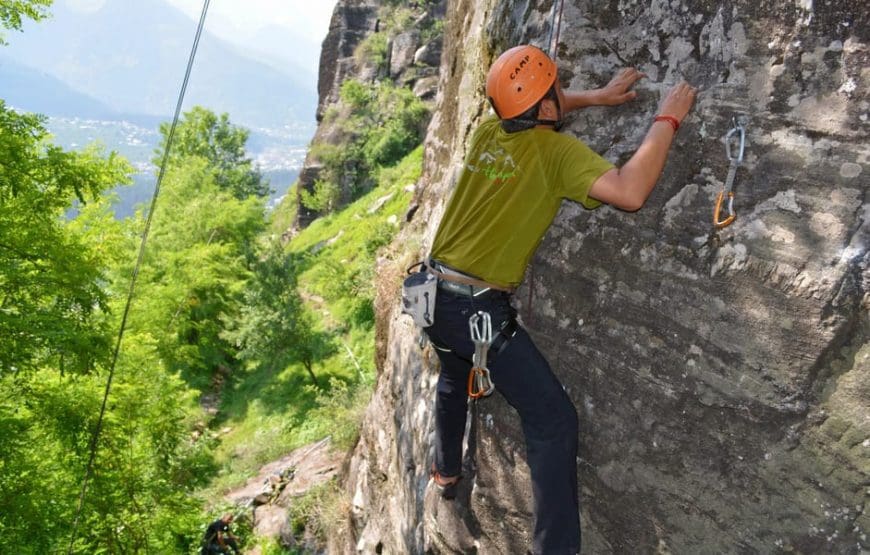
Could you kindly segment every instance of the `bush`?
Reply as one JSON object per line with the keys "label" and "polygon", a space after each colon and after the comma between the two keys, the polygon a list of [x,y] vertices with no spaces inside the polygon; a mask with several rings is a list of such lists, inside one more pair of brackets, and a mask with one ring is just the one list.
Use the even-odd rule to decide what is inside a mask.
{"label": "bush", "polygon": [[338,185],[333,180],[315,180],[313,193],[306,190],[301,190],[301,201],[302,205],[311,210],[323,213],[328,213],[334,210],[338,203],[340,197],[341,191]]}
{"label": "bush", "polygon": [[349,79],[343,83],[340,89],[340,98],[344,103],[357,110],[363,109],[367,109],[373,100],[372,89],[356,79]]}
{"label": "bush", "polygon": [[361,63],[371,63],[379,68],[386,68],[389,44],[389,39],[386,32],[377,32],[366,37],[357,47],[354,53],[355,58]]}
{"label": "bush", "polygon": [[341,145],[317,144],[312,147],[312,156],[319,160],[323,168],[318,181],[311,192],[302,191],[302,205],[321,213],[329,213],[337,207],[343,192],[349,200],[353,200],[367,191],[378,168],[393,166],[421,143],[428,114],[427,106],[409,89],[397,87],[388,82],[369,84],[350,78],[341,87],[340,98],[352,111],[340,125],[349,138],[346,143]]}

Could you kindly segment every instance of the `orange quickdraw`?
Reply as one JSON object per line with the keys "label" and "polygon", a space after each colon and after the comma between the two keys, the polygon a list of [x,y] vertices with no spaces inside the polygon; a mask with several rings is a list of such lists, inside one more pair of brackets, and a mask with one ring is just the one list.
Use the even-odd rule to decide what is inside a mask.
{"label": "orange quickdraw", "polygon": [[475,366],[471,370],[469,374],[468,385],[468,396],[472,399],[476,399],[490,395],[494,391],[494,386],[490,378],[490,374],[488,369]]}
{"label": "orange quickdraw", "polygon": [[717,229],[721,229],[731,224],[736,218],[736,214],[733,208],[734,193],[730,191],[728,193],[728,211],[729,215],[724,220],[720,220],[720,214],[722,205],[725,195],[725,191],[723,190],[718,193],[713,216],[713,224]]}
{"label": "orange quickdraw", "polygon": [[473,357],[473,366],[469,374],[468,383],[468,396],[472,399],[477,399],[491,394],[494,390],[494,385],[490,378],[490,373],[486,366],[488,352],[492,343],[492,333],[491,318],[489,312],[479,311],[469,318],[469,326],[471,339],[475,346],[475,351]]}

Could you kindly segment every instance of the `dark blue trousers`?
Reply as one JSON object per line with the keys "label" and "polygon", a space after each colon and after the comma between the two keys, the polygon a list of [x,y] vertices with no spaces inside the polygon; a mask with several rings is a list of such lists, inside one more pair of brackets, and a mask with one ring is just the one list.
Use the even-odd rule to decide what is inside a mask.
{"label": "dark blue trousers", "polygon": [[[578,419],[574,405],[548,364],[525,330],[519,329],[502,352],[488,365],[495,388],[519,414],[526,442],[527,459],[530,470],[536,518],[533,545],[534,554],[577,554],[580,550],[580,533],[577,473]],[[461,472],[462,444],[468,407],[467,386],[474,346],[470,339],[468,319],[476,311],[490,312],[494,336],[506,320],[516,316],[507,293],[491,291],[473,298],[439,289],[436,300],[435,323],[424,330],[436,348],[441,364],[436,396],[435,467],[442,476],[456,476]]]}

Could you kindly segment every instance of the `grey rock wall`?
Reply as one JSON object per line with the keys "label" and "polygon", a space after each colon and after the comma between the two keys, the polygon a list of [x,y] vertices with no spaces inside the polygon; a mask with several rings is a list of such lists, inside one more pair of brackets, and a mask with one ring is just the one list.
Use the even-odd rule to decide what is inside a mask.
{"label": "grey rock wall", "polygon": [[379,3],[375,0],[340,0],[337,4],[332,16],[328,33],[322,44],[319,69],[318,88],[319,99],[316,120],[321,121],[325,110],[328,106],[337,102],[341,83],[349,77],[363,78],[367,75],[370,80],[376,69],[360,67],[354,56],[355,50],[366,37],[375,31],[378,24],[378,13]]}
{"label": "grey rock wall", "polygon": [[[696,106],[680,131],[660,183],[642,210],[632,215],[607,207],[591,212],[566,201],[515,298],[523,320],[573,398],[581,419],[580,475],[585,553],[866,553],[870,548],[867,502],[870,491],[870,276],[868,272],[870,137],[870,27],[866,5],[856,0],[821,2],[592,1],[566,0],[558,52],[563,82],[582,89],[603,85],[618,68],[634,64],[647,73],[635,102],[616,108],[590,108],[572,118],[567,130],[616,163],[624,162],[641,142],[663,94],[682,76],[701,88]],[[486,67],[502,49],[522,41],[546,46],[552,2],[451,1],[436,109],[429,131],[417,210],[397,243],[396,254],[381,266],[383,296],[379,301],[379,382],[347,480],[353,503],[350,533],[332,545],[365,553],[523,553],[530,541],[531,499],[519,420],[497,394],[475,407],[464,486],[457,503],[442,502],[426,489],[437,361],[429,349],[419,350],[419,333],[397,309],[397,286],[403,265],[426,252],[461,163],[465,141],[486,110],[481,93]],[[729,169],[722,139],[735,116],[747,124],[746,158],[735,179],[737,222],[712,234],[712,205]]]}

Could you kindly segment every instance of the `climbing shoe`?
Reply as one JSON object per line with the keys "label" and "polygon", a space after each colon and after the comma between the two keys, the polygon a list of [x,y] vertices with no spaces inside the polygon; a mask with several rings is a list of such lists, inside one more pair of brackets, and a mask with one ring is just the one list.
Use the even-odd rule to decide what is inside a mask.
{"label": "climbing shoe", "polygon": [[450,500],[455,499],[457,492],[457,488],[458,484],[461,479],[461,475],[456,477],[448,478],[441,476],[435,469],[433,464],[430,475],[437,491],[443,499]]}

